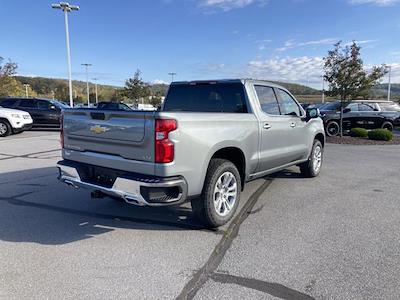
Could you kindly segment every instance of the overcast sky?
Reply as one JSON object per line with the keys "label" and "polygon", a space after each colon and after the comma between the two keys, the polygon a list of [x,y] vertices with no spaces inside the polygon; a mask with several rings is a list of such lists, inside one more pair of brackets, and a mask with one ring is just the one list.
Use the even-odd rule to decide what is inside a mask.
{"label": "overcast sky", "polygon": [[[249,77],[301,83],[321,88],[322,59],[335,42],[341,40],[346,44],[355,39],[362,47],[362,54],[366,65],[386,63],[393,64],[394,81],[400,82],[400,1],[396,0],[166,0],[127,1],[117,0],[112,1],[76,0],[72,4],[80,5],[81,10],[70,14],[71,45],[73,69],[73,79],[83,80],[85,77],[81,63],[93,63],[90,77],[97,77],[102,84],[123,85],[125,79],[133,75],[136,68],[141,69],[143,78],[150,82],[169,82],[168,72],[176,72],[178,80]],[[18,62],[20,75],[67,78],[64,22],[62,12],[50,8],[51,1],[43,0],[28,1],[14,0],[0,0],[0,56]]]}

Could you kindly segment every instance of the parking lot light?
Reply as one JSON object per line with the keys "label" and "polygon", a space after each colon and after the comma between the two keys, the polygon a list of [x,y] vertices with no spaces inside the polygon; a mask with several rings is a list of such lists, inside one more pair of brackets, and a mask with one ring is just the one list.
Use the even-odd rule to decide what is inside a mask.
{"label": "parking lot light", "polygon": [[68,13],[72,11],[77,11],[80,9],[79,6],[71,5],[69,3],[65,2],[61,2],[58,4],[51,4],[52,8],[56,9],[60,9],[64,11],[65,26],[66,36],[67,58],[68,69],[69,85],[69,90],[70,106],[72,107],[74,106],[72,94],[72,79],[71,62],[70,47],[69,34],[68,17]]}
{"label": "parking lot light", "polygon": [[86,72],[86,82],[87,88],[86,86],[87,97],[88,109],[90,105],[90,103],[89,94],[90,96],[89,89],[89,83],[88,68],[93,65],[89,63],[83,63],[80,65],[85,66]]}

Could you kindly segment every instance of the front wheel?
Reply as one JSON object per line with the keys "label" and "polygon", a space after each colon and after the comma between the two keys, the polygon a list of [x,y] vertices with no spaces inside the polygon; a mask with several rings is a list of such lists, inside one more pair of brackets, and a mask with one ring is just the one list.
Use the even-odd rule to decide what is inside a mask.
{"label": "front wheel", "polygon": [[235,165],[230,161],[222,159],[212,159],[209,166],[202,193],[201,198],[195,199],[192,200],[192,209],[196,216],[208,227],[214,228],[226,224],[234,215],[239,202],[241,189],[241,180],[240,175]]}
{"label": "front wheel", "polygon": [[385,122],[382,124],[382,128],[385,129],[390,130],[388,131],[393,131],[393,124],[390,122]]}
{"label": "front wheel", "polygon": [[11,128],[10,124],[5,120],[0,120],[0,137],[5,137],[11,134],[12,131]]}
{"label": "front wheel", "polygon": [[318,140],[314,140],[314,141],[311,153],[309,159],[305,162],[300,165],[300,170],[303,176],[308,177],[314,177],[318,176],[320,172],[322,167],[323,155],[323,148],[322,143]]}

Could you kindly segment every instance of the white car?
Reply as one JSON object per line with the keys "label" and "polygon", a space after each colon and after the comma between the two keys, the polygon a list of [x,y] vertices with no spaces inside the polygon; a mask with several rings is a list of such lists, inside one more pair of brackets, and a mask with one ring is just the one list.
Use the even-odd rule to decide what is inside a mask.
{"label": "white car", "polygon": [[9,135],[13,133],[18,133],[32,128],[33,122],[31,115],[27,112],[19,110],[13,109],[4,108],[0,106],[0,137],[4,137]]}

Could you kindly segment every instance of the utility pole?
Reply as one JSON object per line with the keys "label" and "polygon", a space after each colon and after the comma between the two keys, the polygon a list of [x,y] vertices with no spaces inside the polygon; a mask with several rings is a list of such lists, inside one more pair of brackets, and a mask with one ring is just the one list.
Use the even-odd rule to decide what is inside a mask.
{"label": "utility pole", "polygon": [[26,98],[30,97],[29,96],[28,91],[28,87],[31,85],[28,84],[23,84],[24,88],[25,86],[25,90]]}
{"label": "utility pole", "polygon": [[98,104],[98,93],[97,82],[98,78],[93,78],[93,79],[95,82],[95,90],[96,104]]}
{"label": "utility pole", "polygon": [[52,99],[55,100],[55,94],[54,90],[51,91],[52,95]]}
{"label": "utility pole", "polygon": [[170,72],[167,74],[171,76],[171,84],[174,80],[174,76],[175,76],[178,74],[174,72]]}
{"label": "utility pole", "polygon": [[68,17],[68,13],[74,10],[77,11],[79,10],[79,6],[71,5],[69,3],[65,2],[61,2],[58,4],[51,4],[52,8],[56,9],[60,9],[64,11],[65,27],[66,36],[67,58],[68,70],[69,86],[69,90],[70,106],[72,107],[74,106],[72,94],[72,76],[71,65],[70,44],[69,34]]}
{"label": "utility pole", "polygon": [[388,101],[392,100],[391,99],[391,76],[392,68],[393,67],[389,66],[389,71],[388,86]]}
{"label": "utility pole", "polygon": [[85,66],[86,72],[86,80],[87,86],[86,90],[87,94],[87,100],[88,108],[90,107],[89,90],[89,81],[88,70],[89,66],[92,66],[92,64],[87,63],[83,63],[80,65]]}

